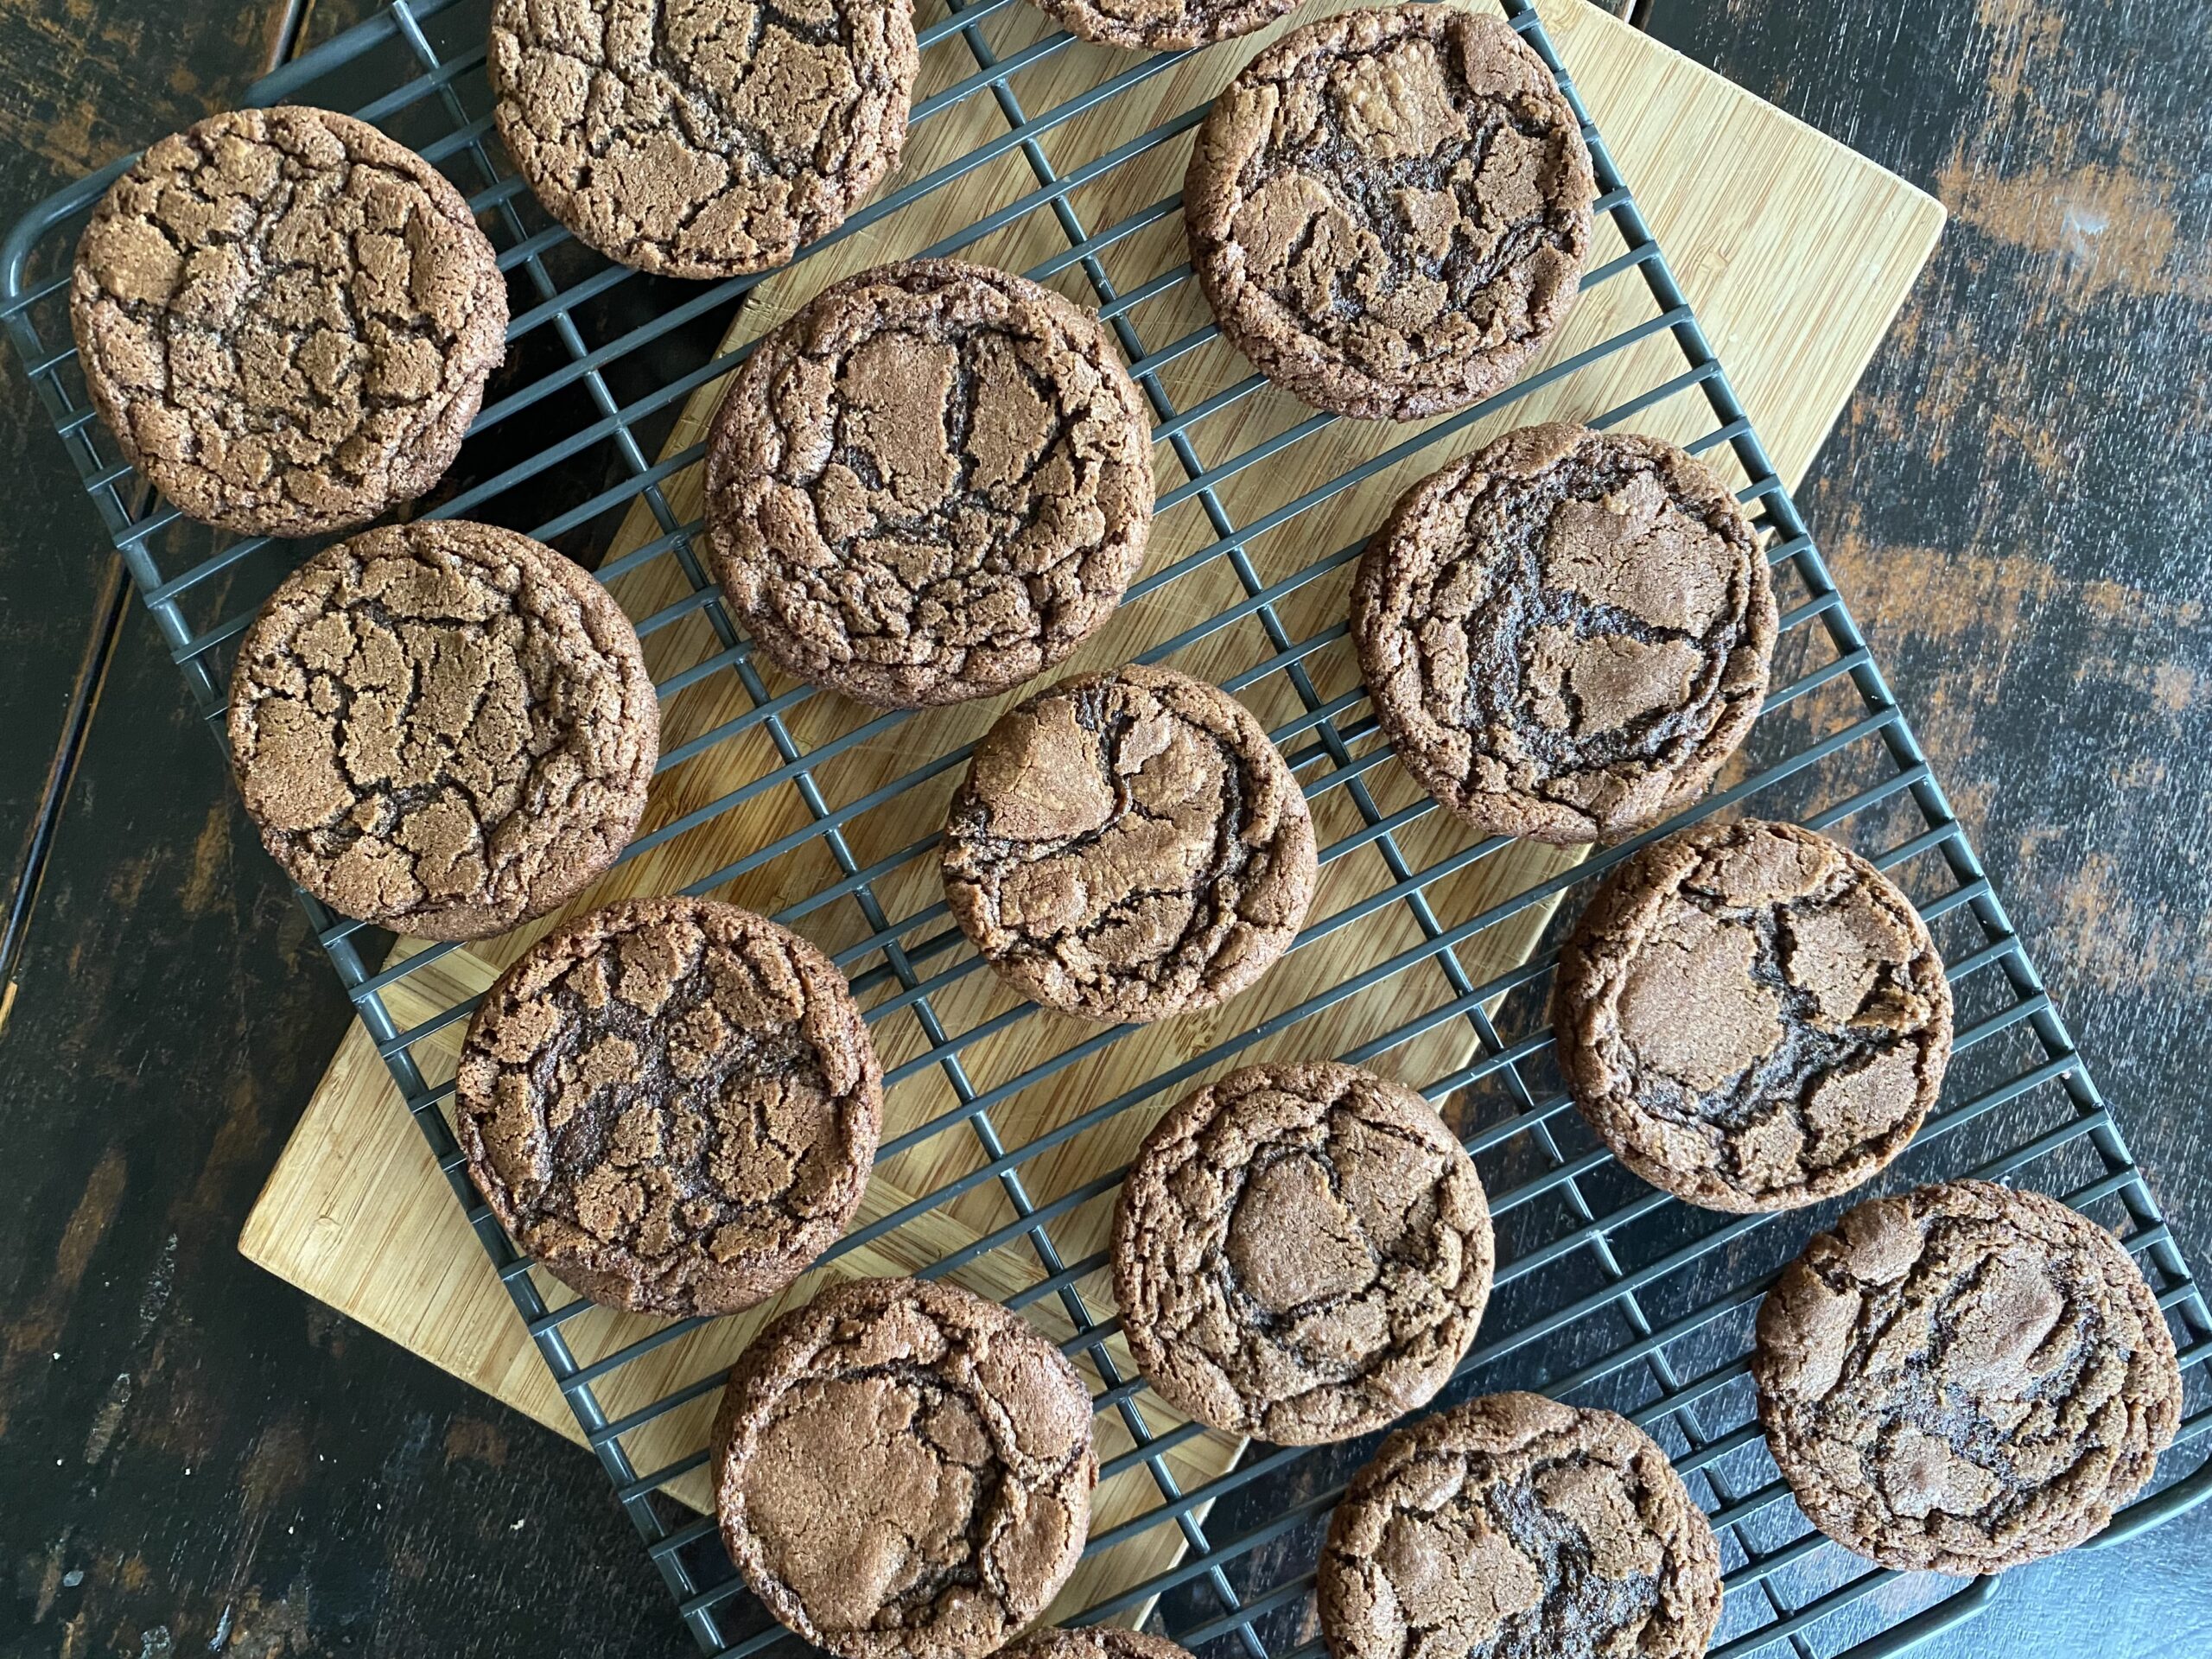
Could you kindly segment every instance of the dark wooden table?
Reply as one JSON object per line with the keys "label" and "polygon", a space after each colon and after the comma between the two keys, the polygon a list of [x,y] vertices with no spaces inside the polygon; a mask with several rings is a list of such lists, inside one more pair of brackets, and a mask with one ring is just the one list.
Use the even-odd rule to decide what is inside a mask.
{"label": "dark wooden table", "polygon": [[[0,543],[0,888],[10,895],[0,1020],[0,1654],[680,1654],[691,1650],[593,1463],[468,1389],[243,1263],[232,1248],[240,1221],[349,1014],[289,895],[232,804],[230,790],[18,373],[0,373],[0,438],[14,461]],[[1653,33],[1939,194],[1955,215],[1943,245],[1802,492],[1812,522],[2195,1262],[2212,1264],[2212,5],[2073,6],[2051,0],[1637,0]],[[274,60],[354,21],[367,0],[0,0],[0,221],[77,175],[226,103]],[[1998,1605],[1946,1646],[1949,1653],[2138,1656],[2212,1652],[2212,1516],[2203,1512],[2120,1550],[2063,1558],[2011,1575]]]}

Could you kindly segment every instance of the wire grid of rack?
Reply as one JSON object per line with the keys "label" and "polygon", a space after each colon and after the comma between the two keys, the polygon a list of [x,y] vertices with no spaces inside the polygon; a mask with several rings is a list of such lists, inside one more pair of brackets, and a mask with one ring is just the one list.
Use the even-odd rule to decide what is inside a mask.
{"label": "wire grid of rack", "polygon": [[[1769,1278],[1802,1241],[1808,1222],[1697,1213],[1630,1180],[1581,1130],[1549,1067],[1543,990],[1552,953],[1537,950],[1478,981],[1462,959],[1485,931],[1551,905],[1651,837],[1550,869],[1465,914],[1439,900],[1508,843],[1415,843],[1430,804],[1390,806],[1387,757],[1356,681],[1329,680],[1329,654],[1344,652],[1340,618],[1300,632],[1292,625],[1299,594],[1357,556],[1357,539],[1269,578],[1250,553],[1262,538],[1474,422],[1656,340],[1671,349],[1670,370],[1586,418],[1598,426],[1690,402],[1704,412],[1689,448],[1743,478],[1741,495],[1769,536],[1784,621],[1777,683],[1745,765],[1689,817],[1745,804],[1846,836],[1907,882],[1943,944],[1961,1013],[1953,1078],[1891,1185],[1945,1174],[2017,1179],[2056,1192],[2121,1230],[2167,1308],[2190,1381],[2183,1441],[2211,1427],[2201,1366],[2212,1350],[2212,1319],[2087,1068],[1983,873],[1625,183],[1527,0],[1502,0],[1509,19],[1560,76],[1583,120],[1607,220],[1621,244],[1584,286],[1640,281],[1649,314],[1466,414],[1420,431],[1256,516],[1238,516],[1227,487],[1240,473],[1307,443],[1333,423],[1325,415],[1298,419],[1214,461],[1202,456],[1203,427],[1262,389],[1243,367],[1210,396],[1178,402],[1167,371],[1214,339],[1210,324],[1147,346],[1140,308],[1181,288],[1187,265],[1116,284],[1109,256],[1177,213],[1171,194],[1092,230],[1077,210],[1079,192],[1189,130],[1200,108],[1056,170],[1046,137],[1128,94],[1188,54],[1117,60],[1093,86],[1033,115],[1014,82],[1066,36],[1032,35],[1002,54],[984,26],[1009,0],[956,9],[922,31],[925,52],[953,59],[917,107],[918,129],[966,100],[988,98],[1003,130],[871,205],[836,238],[1017,156],[1031,186],[929,251],[953,254],[1038,215],[1064,245],[1030,270],[1086,285],[1152,400],[1174,467],[1162,513],[1194,502],[1205,518],[1195,549],[1147,574],[1131,603],[1204,571],[1227,572],[1228,595],[1141,654],[1160,659],[1238,624],[1257,629],[1256,657],[1222,677],[1230,690],[1288,715],[1273,722],[1317,810],[1351,827],[1325,840],[1325,863],[1362,857],[1378,868],[1374,883],[1314,917],[1299,950],[1388,913],[1414,929],[1412,941],[1046,1131],[1010,1144],[1005,1107],[1127,1033],[1100,1032],[998,1082],[970,1077],[969,1055],[1030,1013],[1020,1006],[951,1029],[937,1008],[974,968],[941,904],[885,897],[899,872],[926,862],[932,836],[865,859],[853,827],[962,753],[957,747],[853,799],[819,781],[836,755],[883,737],[902,717],[880,715],[810,743],[796,713],[812,694],[771,689],[692,556],[697,528],[671,507],[664,485],[698,459],[697,445],[652,458],[682,401],[742,353],[695,343],[714,334],[753,280],[655,290],[642,321],[594,307],[645,281],[533,225],[520,182],[504,168],[482,84],[484,0],[400,3],[260,82],[248,100],[349,106],[397,132],[462,181],[518,289],[511,341],[536,343],[536,365],[495,384],[471,450],[506,441],[491,475],[431,510],[486,515],[597,461],[612,476],[548,518],[521,524],[543,539],[644,504],[655,531],[600,574],[610,582],[665,559],[682,574],[683,597],[639,620],[641,634],[688,621],[706,630],[699,655],[660,683],[664,699],[727,676],[744,709],[664,756],[665,770],[746,733],[766,736],[772,762],[746,786],[644,837],[658,843],[770,789],[792,792],[804,821],[788,835],[718,867],[690,885],[705,892],[809,849],[827,877],[801,884],[781,918],[853,917],[838,955],[881,1039],[890,1021],[912,1020],[919,1046],[890,1069],[939,1079],[951,1104],[886,1145],[886,1157],[964,1126],[976,1156],[956,1179],[855,1230],[839,1254],[978,1192],[996,1193],[1008,1218],[923,1271],[959,1272],[993,1250],[1029,1251],[1033,1276],[1009,1305],[1049,1313],[1097,1383],[1100,1421],[1119,1425],[1105,1479],[1131,1475],[1157,1489],[1135,1516],[1093,1537],[1101,1550],[1155,1528],[1175,1528],[1180,1555],[1141,1581],[1086,1607],[1083,1619],[1141,1615],[1200,1652],[1309,1659],[1312,1550],[1329,1508],[1363,1447],[1248,1450],[1234,1467],[1187,1491],[1166,1455],[1197,1433],[1156,1428],[1109,1351],[1101,1255],[1065,1259],[1054,1230],[1083,1207],[1109,1201],[1118,1169],[1046,1198],[1025,1185],[1025,1166],[1126,1110],[1156,1109],[1206,1069],[1386,982],[1427,971],[1438,996],[1343,1057],[1356,1063],[1449,1026],[1466,1046],[1426,1090],[1482,1162],[1501,1225],[1497,1292],[1475,1350],[1446,1398],[1510,1385],[1624,1410],[1660,1438],[1711,1513],[1729,1570],[1718,1652],[1890,1653],[1972,1616],[1999,1580],[1964,1584],[1873,1570],[1810,1532],[1765,1456],[1750,1406],[1750,1317]],[[319,937],[699,1645],[712,1654],[749,1654],[791,1639],[766,1620],[735,1581],[710,1522],[666,1496],[703,1451],[645,1470],[630,1442],[663,1414],[706,1397],[718,1373],[611,1413],[604,1386],[696,1321],[586,1360],[571,1349],[582,1302],[555,1302],[469,1190],[419,1047],[467,1015],[468,1001],[403,1027],[390,994],[442,952],[371,966],[379,937],[306,900]],[[88,410],[67,341],[67,235],[129,157],[48,200],[12,232],[4,256],[3,315],[10,336],[168,645],[217,736],[228,647],[256,601],[305,550],[219,539],[150,499]],[[2133,1536],[2205,1495],[2208,1471],[2176,1475],[2126,1511],[2108,1537]]]}

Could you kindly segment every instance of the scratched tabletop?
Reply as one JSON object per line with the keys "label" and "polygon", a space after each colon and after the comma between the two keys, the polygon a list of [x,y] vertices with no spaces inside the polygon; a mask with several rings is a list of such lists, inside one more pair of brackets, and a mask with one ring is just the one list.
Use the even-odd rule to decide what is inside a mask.
{"label": "scratched tabletop", "polygon": [[[590,1459],[242,1262],[233,1244],[245,1214],[350,1014],[286,887],[258,846],[20,375],[0,375],[0,451],[10,458],[0,527],[0,1656],[658,1655],[694,1651]],[[2195,1262],[2212,1255],[2212,0],[2088,7],[2043,0],[1631,0],[1642,27],[1941,197],[1950,230],[1798,499]],[[0,223],[71,178],[218,108],[277,61],[357,21],[372,0],[0,0]],[[2212,1652],[2212,1508],[2126,1546],[2016,1571],[1992,1610],[1930,1654],[2136,1656]]]}

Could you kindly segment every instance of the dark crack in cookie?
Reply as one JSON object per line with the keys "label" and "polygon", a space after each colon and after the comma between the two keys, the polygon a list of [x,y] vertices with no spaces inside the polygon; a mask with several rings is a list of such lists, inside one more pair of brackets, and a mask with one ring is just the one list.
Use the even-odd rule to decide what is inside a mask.
{"label": "dark crack in cookie", "polygon": [[1141,564],[1154,500],[1146,409],[1096,320],[1048,289],[995,269],[950,261],[919,261],[869,270],[830,289],[765,338],[730,385],[708,442],[708,518],[712,562],[739,618],[762,649],[791,673],[880,706],[918,706],[988,696],[1023,682],[1058,661],[1109,617]]}
{"label": "dark crack in cookie", "polygon": [[1653,1184],[1703,1207],[1736,1212],[1808,1205],[1859,1185],[1904,1151],[1939,1095],[1953,1038],[1952,999],[1942,957],[1909,899],[1871,863],[1822,836],[1787,823],[1746,821],[1696,827],[1650,846],[1608,875],[1562,950],[1553,1006],[1561,1067],[1579,1109],[1627,1166]]}
{"label": "dark crack in cookie", "polygon": [[129,460],[184,514],[247,535],[303,536],[353,526],[428,491],[450,466],[480,406],[487,375],[504,359],[508,301],[493,251],[458,190],[426,161],[364,123],[319,109],[287,106],[219,114],[154,144],[99,201],[79,241],[71,288],[70,318],[90,397]]}
{"label": "dark crack in cookie", "polygon": [[1001,1649],[1001,1659],[1193,1659],[1187,1649],[1164,1637],[1116,1626],[1090,1625],[1039,1630]]}
{"label": "dark crack in cookie", "polygon": [[1590,1659],[1632,1654],[1638,1659],[1699,1659],[1718,1620],[1723,1590],[1715,1535],[1659,1446],[1626,1419],[1607,1411],[1571,1408],[1531,1393],[1506,1393],[1476,1399],[1394,1433],[1356,1476],[1334,1514],[1319,1571],[1319,1620],[1335,1659]]}
{"label": "dark crack in cookie", "polygon": [[2051,1198],[1964,1180],[1861,1204],[1809,1243],[1761,1305],[1752,1370],[1769,1446],[1810,1521],[1844,1546],[1886,1567],[1977,1576],[2070,1548],[2095,1535],[2147,1480],[2177,1430],[2182,1387],[2174,1344],[2155,1296],[2129,1254],[2109,1232]]}
{"label": "dark crack in cookie", "polygon": [[227,729],[242,796],[268,849],[295,880],[336,912],[421,938],[471,939],[499,933],[565,903],[614,862],[639,824],[658,757],[658,706],[633,627],[598,582],[551,549],[512,531],[455,520],[424,520],[372,530],[313,556],[276,589],[243,638],[231,688]]}
{"label": "dark crack in cookie", "polygon": [[1292,944],[1312,897],[1318,872],[1312,817],[1294,774],[1256,719],[1226,693],[1169,669],[1135,664],[1067,681],[1016,706],[986,733],[951,805],[941,855],[950,909],[979,953],[1009,982],[1045,1006],[1101,1021],[1148,1021],[1217,1005],[1248,986]]}
{"label": "dark crack in cookie", "polygon": [[1080,39],[1131,50],[1179,51],[1203,46],[1254,32],[1296,8],[1300,0],[1036,0],[1039,6]]}
{"label": "dark crack in cookie", "polygon": [[458,1135],[473,1179],[504,1228],[550,1272],[594,1301],[672,1316],[723,1313],[752,1306],[785,1287],[837,1238],[861,1204],[880,1132],[881,1069],[843,975],[804,938],[752,912],[704,899],[629,900],[590,912],[548,936],[499,978],[474,1014],[461,1058],[455,1092]]}
{"label": "dark crack in cookie", "polygon": [[588,245],[626,266],[676,277],[716,278],[760,271],[786,263],[802,245],[835,230],[897,163],[904,143],[918,54],[908,0],[494,0],[489,60],[499,136],[546,210]]}
{"label": "dark crack in cookie", "polygon": [[1117,1305],[1134,1360],[1166,1403],[1215,1427],[1287,1445],[1344,1440],[1382,1427],[1433,1398],[1471,1344],[1490,1289],[1494,1255],[1489,1210],[1472,1161],[1427,1102],[1409,1089],[1351,1066],[1327,1061],[1248,1066],[1185,1098],[1152,1128],[1124,1179],[1116,1217],[1113,1259]]}
{"label": "dark crack in cookie", "polygon": [[1293,31],[1261,54],[1223,92],[1200,128],[1185,186],[1185,215],[1193,264],[1224,334],[1267,377],[1310,404],[1357,417],[1411,420],[1469,405],[1504,387],[1564,320],[1575,298],[1591,233],[1592,166],[1577,121],[1545,65],[1501,17],[1427,4],[1348,12]]}
{"label": "dark crack in cookie", "polygon": [[1750,731],[1764,698],[1777,622],[1766,561],[1739,505],[1708,472],[1684,452],[1656,440],[1554,424],[1516,430],[1423,480],[1406,493],[1363,555],[1352,588],[1351,624],[1376,714],[1405,766],[1429,793],[1478,831],[1567,844],[1628,836],[1694,800]]}
{"label": "dark crack in cookie", "polygon": [[1017,1315],[948,1283],[881,1278],[836,1284],[762,1331],[734,1369],[713,1435],[716,1506],[723,1541],[750,1588],[786,1627],[844,1659],[981,1659],[1039,1616],[1073,1569],[1084,1547],[1096,1468],[1091,1441],[1092,1402],[1073,1365]]}

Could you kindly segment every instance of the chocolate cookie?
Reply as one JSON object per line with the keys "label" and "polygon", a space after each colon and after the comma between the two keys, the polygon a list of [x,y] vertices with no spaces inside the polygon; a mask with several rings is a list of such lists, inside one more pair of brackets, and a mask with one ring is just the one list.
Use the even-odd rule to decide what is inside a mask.
{"label": "chocolate cookie", "polygon": [[1745,1212],[1805,1206],[1857,1186],[1904,1151],[1939,1093],[1952,1042],[1952,1001],[1942,960],[1910,899],[1868,861],[1819,834],[1786,823],[1749,821],[1701,825],[1655,843],[1609,874],[1561,951],[1553,1012],[1561,1068],[1579,1109],[1626,1166],[1649,1182],[1705,1208]]}
{"label": "chocolate cookie", "polygon": [[1001,1659],[1192,1659],[1186,1649],[1163,1637],[1116,1626],[1093,1625],[1039,1630],[1001,1649]]}
{"label": "chocolate cookie", "polygon": [[426,161],[361,121],[319,109],[289,106],[222,113],[156,143],[104,195],[79,242],[69,312],[89,397],[128,459],[184,514],[249,535],[305,536],[358,524],[429,489],[453,461],[505,346],[507,295],[493,250],[458,190]]}
{"label": "chocolate cookie", "polygon": [[707,515],[712,561],[735,612],[760,646],[791,673],[880,706],[918,706],[988,696],[1019,683],[1061,659],[1110,615],[1141,563],[1154,502],[1147,410],[1096,320],[1049,289],[995,269],[950,261],[917,261],[870,270],[831,287],[766,338],[730,383],[709,439]]}
{"label": "chocolate cookie", "polygon": [[2106,1230],[2053,1198],[1983,1182],[1961,1180],[1861,1204],[1809,1243],[1761,1305],[1752,1370],[1769,1446],[1810,1521],[1848,1548],[1890,1567],[1982,1575],[2070,1548],[2095,1535],[2148,1479],[2178,1427],[2182,1387],[2174,1344],[2155,1297],[2126,1250]]}
{"label": "chocolate cookie", "polygon": [[776,7],[741,0],[494,0],[488,64],[499,136],[546,210],[585,243],[622,264],[671,276],[715,278],[759,271],[786,263],[802,245],[834,231],[894,166],[903,148],[918,56],[909,0],[806,0]]}
{"label": "chocolate cookie", "polygon": [[763,1330],[734,1367],[714,1431],[713,1454],[720,1529],[730,1555],[754,1593],[790,1630],[844,1659],[981,1659],[1040,1614],[1075,1567],[1086,1537],[1096,1462],[1091,1446],[1092,1403],[1073,1365],[1018,1316],[948,1283],[882,1278],[838,1283]]}
{"label": "chocolate cookie", "polygon": [[1315,1062],[1248,1066],[1184,1099],[1152,1129],[1123,1181],[1112,1257],[1118,1307],[1132,1356],[1156,1392],[1172,1406],[1215,1427],[1288,1445],[1347,1439],[1382,1427],[1433,1397],[1471,1344],[1491,1286],[1494,1249],[1485,1197],[1471,1159],[1424,1099],[1404,1087],[1346,1065]]}
{"label": "chocolate cookie", "polygon": [[1345,12],[1293,31],[1253,60],[1221,94],[1199,130],[1183,195],[1192,260],[1224,334],[1267,377],[1309,404],[1352,416],[1411,420],[1469,405],[1503,388],[1563,321],[1574,300],[1591,232],[1592,165],[1576,118],[1544,64],[1502,18],[1436,4]]}
{"label": "chocolate cookie", "polygon": [[1503,1659],[1633,1654],[1639,1659],[1698,1659],[1718,1621],[1723,1591],[1718,1546],[1712,1529],[1659,1446],[1626,1419],[1607,1411],[1570,1408],[1535,1394],[1510,1393],[1481,1397],[1394,1433],[1354,1478],[1334,1515],[1319,1571],[1319,1618],[1335,1659],[1432,1659],[1478,1653]]}
{"label": "chocolate cookie", "polygon": [[1172,670],[1135,664],[1069,680],[1010,709],[980,741],[946,824],[941,859],[950,911],[979,953],[1009,982],[1045,1006],[1102,1021],[1150,1021],[1218,1004],[1254,982],[1293,943],[1313,894],[1319,871],[1311,815],[1294,774],[1256,719],[1226,693]]}
{"label": "chocolate cookie", "polygon": [[370,531],[314,555],[276,590],[243,638],[232,683],[227,730],[241,793],[269,850],[296,881],[335,911],[420,938],[471,939],[499,933],[563,904],[614,862],[639,824],[658,757],[658,707],[632,626],[598,582],[551,549],[510,530],[453,520],[423,520]]}
{"label": "chocolate cookie", "polygon": [[1439,801],[1480,832],[1567,844],[1628,836],[1697,798],[1748,732],[1762,705],[1777,623],[1766,561],[1739,505],[1710,474],[1684,452],[1656,440],[1554,424],[1515,430],[1409,489],[1363,554],[1351,594],[1351,627],[1376,715],[1408,770]]}
{"label": "chocolate cookie", "polygon": [[1135,50],[1185,50],[1251,33],[1294,9],[1300,0],[1036,0],[1039,6],[1076,36],[1094,42]]}
{"label": "chocolate cookie", "polygon": [[601,1304],[675,1316],[723,1313],[751,1306],[785,1287],[839,1236],[861,1202],[880,1135],[881,1069],[844,976],[817,949],[785,928],[733,906],[682,898],[626,901],[592,911],[545,938],[497,980],[471,1019],[456,1079],[457,1134],[474,1182],[508,1233],[555,1276]]}

